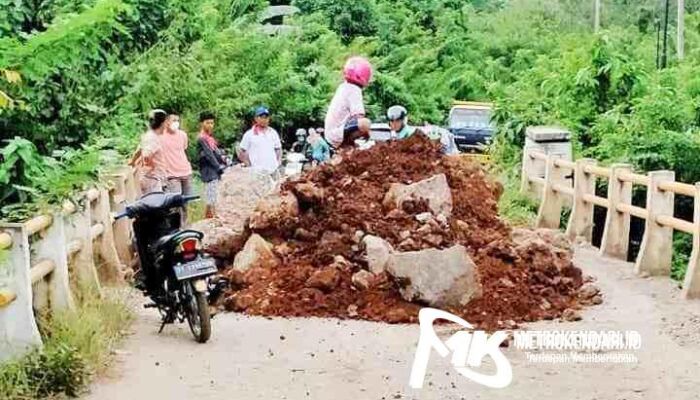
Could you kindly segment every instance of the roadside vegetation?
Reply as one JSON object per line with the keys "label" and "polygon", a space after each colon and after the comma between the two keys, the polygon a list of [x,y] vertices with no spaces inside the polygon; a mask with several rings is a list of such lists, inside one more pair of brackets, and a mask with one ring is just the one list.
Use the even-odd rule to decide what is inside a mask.
{"label": "roadside vegetation", "polygon": [[[260,11],[269,4],[262,0],[99,0],[27,2],[0,0],[0,140],[4,140],[0,161],[0,218],[18,220],[93,182],[99,172],[124,159],[133,149],[144,128],[144,113],[156,106],[180,112],[187,132],[196,134],[196,117],[201,110],[213,110],[218,116],[217,133],[226,147],[234,146],[248,122],[253,106],[263,103],[272,108],[275,127],[288,136],[297,128],[321,125],[325,108],[339,79],[338,71],[348,54],[367,54],[376,66],[377,75],[366,95],[371,118],[380,120],[386,107],[397,103],[408,107],[412,121],[442,124],[453,99],[492,101],[497,105],[495,120],[500,128],[492,152],[498,168],[508,179],[502,205],[505,215],[523,224],[532,218],[532,205],[514,193],[525,128],[535,124],[560,124],[573,131],[576,156],[594,157],[604,163],[629,162],[639,171],[672,169],[681,182],[700,182],[700,0],[686,0],[686,59],[680,63],[675,56],[675,21],[670,20],[668,67],[659,71],[657,21],[661,16],[658,0],[604,0],[601,32],[592,32],[592,7],[586,1],[570,0],[295,0],[302,13],[284,22],[298,27],[298,32],[272,38],[257,30]],[[677,249],[687,248],[688,239],[679,236]],[[676,278],[683,277],[682,262],[677,259]],[[681,214],[687,215],[690,205],[679,205]]]}
{"label": "roadside vegetation", "polygon": [[34,350],[24,357],[0,365],[0,400],[25,400],[44,399],[65,396],[75,397],[83,391],[92,378],[104,370],[107,366],[111,356],[111,352],[122,337],[128,331],[131,320],[131,313],[123,302],[115,298],[89,298],[82,301],[75,311],[54,313],[50,318],[40,318],[40,329],[44,343],[43,348]]}

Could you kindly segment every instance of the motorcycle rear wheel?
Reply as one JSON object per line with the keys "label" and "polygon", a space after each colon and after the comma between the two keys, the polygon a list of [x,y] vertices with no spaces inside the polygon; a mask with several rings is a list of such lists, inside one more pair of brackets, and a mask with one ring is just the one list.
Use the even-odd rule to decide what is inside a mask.
{"label": "motorcycle rear wheel", "polygon": [[185,289],[187,293],[186,316],[190,329],[196,341],[200,343],[207,342],[211,335],[211,319],[209,307],[206,294],[195,290],[193,281],[190,281],[185,284]]}

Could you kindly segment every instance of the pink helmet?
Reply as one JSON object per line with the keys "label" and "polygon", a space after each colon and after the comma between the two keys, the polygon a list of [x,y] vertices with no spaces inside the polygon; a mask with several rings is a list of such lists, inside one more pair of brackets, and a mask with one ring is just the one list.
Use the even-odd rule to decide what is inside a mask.
{"label": "pink helmet", "polygon": [[369,61],[362,57],[351,57],[346,63],[344,67],[344,76],[345,80],[363,87],[368,86],[373,74],[373,70]]}

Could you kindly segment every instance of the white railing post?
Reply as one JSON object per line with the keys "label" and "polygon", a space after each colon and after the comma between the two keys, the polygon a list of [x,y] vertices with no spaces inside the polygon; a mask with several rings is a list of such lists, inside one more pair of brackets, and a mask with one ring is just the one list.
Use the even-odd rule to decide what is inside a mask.
{"label": "white railing post", "polygon": [[9,268],[9,275],[8,290],[12,292],[15,297],[10,303],[0,308],[0,361],[6,360],[24,353],[33,346],[41,346],[42,342],[34,315],[33,304],[33,297],[30,273],[30,248],[27,231],[22,224],[1,224],[0,230],[9,234],[12,239],[12,244],[5,255],[4,259],[0,261],[0,267]]}
{"label": "white railing post", "polygon": [[[115,246],[122,265],[131,265],[132,255],[130,220],[126,219],[112,222]],[[126,175],[121,173],[108,176],[114,184],[114,188],[110,193],[110,210],[115,213],[123,211],[127,202]]]}
{"label": "white railing post", "polygon": [[137,173],[135,169],[131,167],[126,167],[125,170],[126,178],[125,185],[127,193],[126,198],[128,203],[133,202],[139,198],[141,194],[140,195],[139,187],[137,179]]}
{"label": "white railing post", "polygon": [[674,171],[655,171],[649,173],[649,184],[647,188],[647,194],[646,207],[648,214],[645,224],[645,230],[639,253],[635,263],[635,272],[639,274],[644,273],[651,275],[669,275],[671,269],[673,250],[673,228],[660,225],[655,218],[659,216],[674,216],[674,193],[670,191],[661,191],[658,186],[662,182],[675,182],[675,175]]}
{"label": "white railing post", "polygon": [[694,222],[693,243],[691,255],[686,273],[682,291],[682,298],[689,299],[695,299],[700,298],[700,183],[695,183],[694,210]]}
{"label": "white railing post", "polygon": [[588,242],[592,241],[594,205],[583,200],[586,194],[595,195],[596,176],[585,171],[586,166],[593,166],[597,164],[595,160],[591,159],[578,159],[574,171],[574,192],[572,209],[567,227],[566,233],[570,240],[574,240],[578,237],[583,237]]}
{"label": "white railing post", "polygon": [[608,193],[609,207],[607,213],[605,227],[600,249],[600,254],[623,259],[626,259],[629,245],[630,215],[626,213],[618,212],[617,207],[620,203],[630,204],[632,199],[632,182],[624,182],[619,179],[620,174],[633,172],[630,164],[614,164],[611,168],[611,172],[608,187]]}
{"label": "white railing post", "polygon": [[565,182],[563,169],[557,168],[554,164],[554,160],[562,157],[558,155],[547,155],[546,159],[545,180],[544,187],[542,193],[542,199],[536,222],[537,228],[542,228],[559,229],[561,221],[561,214],[563,206],[563,196],[554,190],[553,186],[557,184],[561,184]]}
{"label": "white railing post", "polygon": [[74,304],[70,289],[68,264],[67,245],[64,229],[64,225],[63,216],[59,213],[52,215],[52,223],[45,229],[35,234],[42,239],[33,241],[32,252],[35,256],[34,261],[49,260],[53,261],[54,265],[54,270],[43,279],[46,283],[48,290],[48,299],[51,310],[55,310],[74,309]]}
{"label": "white railing post", "polygon": [[110,205],[109,192],[105,189],[100,189],[99,194],[92,207],[93,227],[101,226],[100,232],[93,237],[97,244],[99,257],[101,262],[98,265],[98,275],[100,278],[100,282],[114,284],[124,282],[124,269],[115,246],[114,235],[112,227],[112,219]]}
{"label": "white railing post", "polygon": [[85,196],[75,205],[71,204],[74,208],[73,212],[67,212],[65,217],[65,232],[68,244],[70,264],[73,267],[75,288],[74,293],[79,294],[86,290],[91,291],[101,297],[101,286],[99,280],[95,263],[91,230],[92,225],[91,220],[91,210],[89,197]]}
{"label": "white railing post", "polygon": [[529,196],[532,192],[531,186],[530,177],[532,173],[532,168],[534,160],[530,155],[531,150],[526,146],[523,150],[522,166],[521,171],[521,185],[520,189],[521,193]]}

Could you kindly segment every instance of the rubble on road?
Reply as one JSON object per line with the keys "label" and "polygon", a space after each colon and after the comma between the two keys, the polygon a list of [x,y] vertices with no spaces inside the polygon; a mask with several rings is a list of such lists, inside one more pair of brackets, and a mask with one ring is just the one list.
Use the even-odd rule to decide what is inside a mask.
{"label": "rubble on road", "polygon": [[250,234],[247,227],[249,219],[261,199],[279,190],[278,186],[270,177],[240,166],[236,166],[227,170],[222,177],[218,185],[217,200],[215,206],[217,214],[216,218],[203,220],[193,224],[191,228],[204,233],[203,246],[211,254],[215,257],[229,262],[233,261],[235,255],[244,245]]}
{"label": "rubble on road", "polygon": [[[331,163],[324,164],[281,186],[281,197],[294,196],[298,202],[298,213],[272,213],[275,217],[265,216],[264,230],[253,229],[269,242],[281,263],[276,267],[253,266],[244,272],[230,270],[232,285],[225,302],[227,308],[255,315],[306,316],[354,318],[393,323],[417,322],[418,311],[426,304],[433,304],[462,317],[474,325],[486,329],[504,328],[505,320],[510,325],[543,319],[563,318],[565,309],[569,319],[580,306],[578,291],[583,282],[581,271],[573,266],[570,245],[553,232],[516,230],[513,238],[510,228],[498,217],[497,202],[503,188],[488,178],[480,165],[461,158],[442,156],[439,147],[420,134],[403,141],[380,143],[368,150],[344,152]],[[263,196],[256,196],[256,205],[247,208],[249,217]],[[229,201],[230,207],[241,208],[237,201]]]}
{"label": "rubble on road", "polygon": [[259,267],[272,268],[278,266],[280,262],[278,258],[273,251],[273,246],[267,242],[258,234],[253,234],[248,240],[241,251],[236,254],[233,264],[233,268],[238,271],[244,272],[253,267]]}
{"label": "rubble on road", "polygon": [[431,306],[444,308],[464,306],[473,299],[481,297],[482,293],[482,288],[476,272],[476,267],[464,247],[459,244],[445,250],[429,249],[418,251],[392,254],[389,259],[387,269],[390,275],[397,279],[402,297],[408,301],[418,301],[423,302]]}

